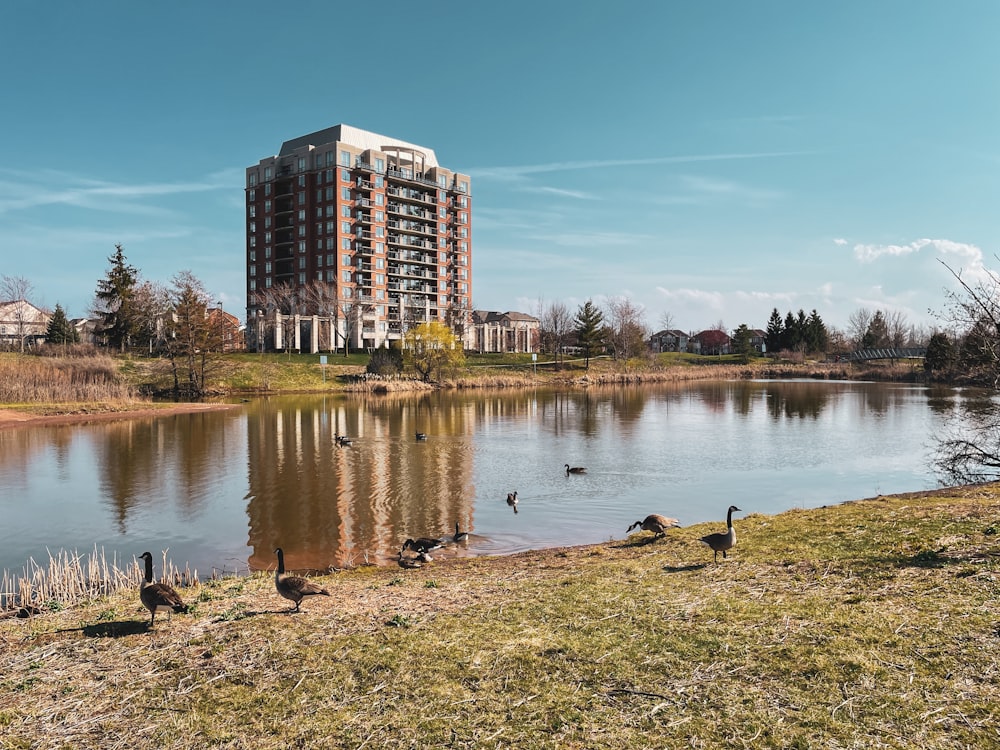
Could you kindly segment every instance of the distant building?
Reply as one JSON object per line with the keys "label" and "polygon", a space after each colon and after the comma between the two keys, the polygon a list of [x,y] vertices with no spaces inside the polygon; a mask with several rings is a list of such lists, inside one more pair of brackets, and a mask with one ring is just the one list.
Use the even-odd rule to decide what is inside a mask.
{"label": "distant building", "polygon": [[483,353],[528,353],[537,351],[540,326],[539,318],[519,312],[499,312],[475,310],[472,314],[470,334],[466,342],[466,348]]}
{"label": "distant building", "polygon": [[[305,340],[329,347],[349,343],[352,348],[373,348],[401,338],[408,327],[431,321],[449,323],[461,334],[472,308],[471,177],[439,165],[432,149],[342,124],[283,142],[278,153],[246,169],[246,217],[247,319],[251,337],[280,330],[263,322],[278,312],[302,327],[282,333],[285,346]],[[262,345],[278,348],[273,338]]]}
{"label": "distant building", "polygon": [[707,329],[691,336],[690,349],[693,353],[704,355],[716,355],[729,354],[731,351],[731,337],[724,331],[716,329]]}
{"label": "distant building", "polygon": [[246,350],[245,341],[245,329],[237,317],[219,308],[210,308],[206,311],[210,330],[218,330],[218,334],[221,338],[221,351],[226,352],[242,351]]}
{"label": "distant building", "polygon": [[664,329],[653,334],[650,338],[649,344],[651,351],[655,353],[668,352],[687,352],[688,348],[688,335],[682,331],[674,329]]}
{"label": "distant building", "polygon": [[23,299],[7,301],[0,301],[0,345],[5,349],[19,350],[23,348],[30,348],[44,341],[51,316],[48,312]]}

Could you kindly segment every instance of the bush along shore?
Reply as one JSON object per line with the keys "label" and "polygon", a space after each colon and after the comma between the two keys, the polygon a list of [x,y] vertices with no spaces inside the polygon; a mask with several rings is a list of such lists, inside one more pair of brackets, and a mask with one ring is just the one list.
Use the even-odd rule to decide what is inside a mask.
{"label": "bush along shore", "polygon": [[150,621],[130,572],[127,591],[91,591],[39,616],[0,619],[0,748],[118,747],[531,748],[806,748],[980,748],[1000,746],[999,485],[982,485],[872,499],[769,516],[752,513],[736,521],[738,545],[718,564],[698,539],[719,524],[671,529],[661,539],[646,531],[603,544],[489,557],[435,561],[416,569],[365,567],[314,577],[332,596],[311,598],[292,614],[267,573],[176,586],[191,611]]}

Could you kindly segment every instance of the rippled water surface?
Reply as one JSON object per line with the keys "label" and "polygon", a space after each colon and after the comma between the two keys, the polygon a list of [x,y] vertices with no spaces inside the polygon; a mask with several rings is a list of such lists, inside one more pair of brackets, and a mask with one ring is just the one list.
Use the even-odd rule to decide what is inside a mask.
{"label": "rippled water surface", "polygon": [[[283,546],[289,567],[317,569],[393,559],[406,537],[450,535],[457,524],[474,533],[467,545],[441,554],[489,554],[623,538],[628,524],[652,512],[679,517],[684,524],[722,520],[730,502],[749,512],[767,513],[936,486],[929,462],[932,437],[960,398],[955,392],[892,384],[769,381],[696,383],[565,392],[519,391],[367,397],[302,396],[261,399],[227,411],[85,425],[0,430],[0,568],[18,572],[29,558],[48,560],[48,550],[104,548],[105,556],[128,560],[147,549],[157,554],[165,547],[176,564],[190,563],[203,576],[213,568],[235,571],[273,567],[273,548]],[[564,464],[587,466],[587,474],[566,476]],[[516,515],[504,500],[515,489],[520,497]],[[336,445],[337,433],[353,437],[351,446]]]}

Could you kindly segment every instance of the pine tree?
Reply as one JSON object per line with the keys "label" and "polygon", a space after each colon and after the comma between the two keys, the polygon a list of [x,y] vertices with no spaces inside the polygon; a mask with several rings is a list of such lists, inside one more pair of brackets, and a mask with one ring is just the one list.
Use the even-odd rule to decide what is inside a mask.
{"label": "pine tree", "polygon": [[806,323],[806,333],[807,347],[810,352],[825,353],[828,347],[829,335],[827,329],[817,311],[813,309]]}
{"label": "pine tree", "polygon": [[116,244],[116,253],[107,259],[111,265],[104,279],[99,280],[96,295],[97,307],[94,311],[102,317],[98,332],[106,336],[109,345],[122,350],[129,344],[138,327],[134,307],[134,294],[138,281],[138,270],[127,264],[121,244]]}
{"label": "pine tree", "polygon": [[47,327],[46,334],[46,341],[51,344],[61,344],[76,343],[79,339],[78,332],[68,319],[61,305],[57,303],[55,309]]}
{"label": "pine tree", "polygon": [[604,319],[602,311],[588,299],[586,303],[579,308],[575,319],[578,342],[585,354],[586,366],[589,370],[589,360],[593,353],[601,346],[603,338],[603,325]]}
{"label": "pine tree", "polygon": [[765,344],[768,352],[775,354],[781,349],[783,326],[782,320],[779,311],[774,307],[768,321],[765,339]]}

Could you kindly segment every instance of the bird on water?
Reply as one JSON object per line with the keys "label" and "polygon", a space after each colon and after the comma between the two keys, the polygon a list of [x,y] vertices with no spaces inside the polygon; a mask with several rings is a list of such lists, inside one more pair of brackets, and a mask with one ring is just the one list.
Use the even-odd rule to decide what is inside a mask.
{"label": "bird on water", "polygon": [[328,590],[303,577],[294,575],[285,575],[283,550],[279,547],[274,551],[277,556],[278,565],[275,574],[275,587],[278,594],[296,605],[290,611],[299,611],[300,603],[305,597],[316,595],[330,596]]}
{"label": "bird on water", "polygon": [[727,551],[733,548],[736,543],[736,535],[735,530],[732,524],[732,516],[733,512],[743,512],[737,506],[733,505],[728,507],[727,518],[727,532],[718,532],[701,537],[700,541],[710,547],[714,553],[714,561],[717,561],[718,552],[722,552],[724,559],[727,557]]}
{"label": "bird on water", "polygon": [[512,507],[515,514],[518,512],[517,506],[518,502],[518,494],[516,490],[512,493],[508,493],[507,496],[506,502],[508,506]]}
{"label": "bird on water", "polygon": [[148,551],[141,554],[139,558],[144,560],[145,566],[145,573],[144,580],[140,587],[140,599],[142,603],[151,613],[150,627],[153,626],[156,612],[166,612],[169,618],[172,613],[186,613],[188,608],[173,588],[165,583],[153,583],[153,576],[152,555]]}
{"label": "bird on water", "polygon": [[565,464],[566,475],[575,474],[583,474],[587,471],[585,467],[581,467],[579,466],[575,467],[571,467],[569,464]]}

